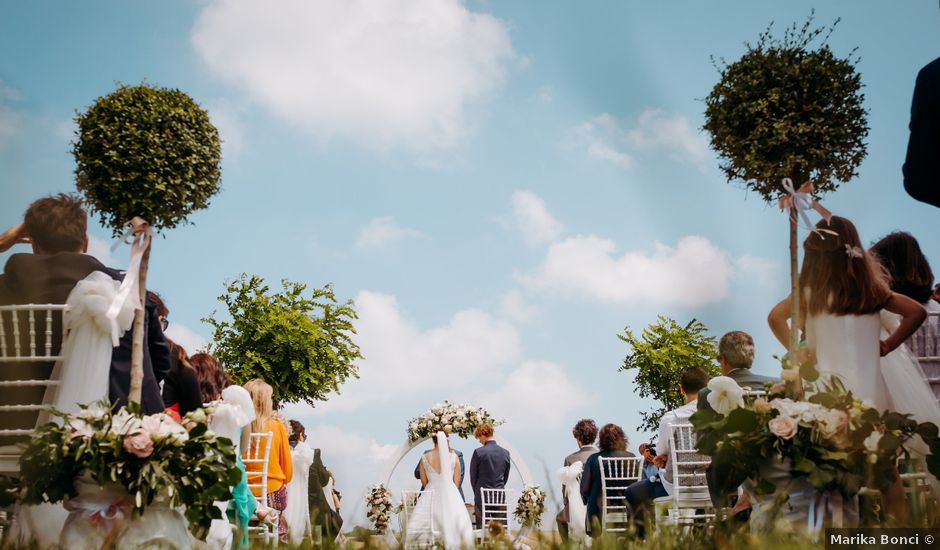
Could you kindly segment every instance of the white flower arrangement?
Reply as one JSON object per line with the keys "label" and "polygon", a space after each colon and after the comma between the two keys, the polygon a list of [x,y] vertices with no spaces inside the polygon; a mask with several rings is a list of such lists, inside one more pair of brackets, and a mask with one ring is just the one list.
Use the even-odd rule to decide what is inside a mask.
{"label": "white flower arrangement", "polygon": [[541,516],[544,512],[546,495],[537,485],[529,485],[524,488],[515,508],[514,516],[521,525],[531,527],[536,527],[540,524]]}
{"label": "white flower arrangement", "polygon": [[439,431],[465,438],[470,437],[479,425],[486,423],[497,425],[502,423],[495,420],[485,409],[467,404],[453,404],[446,401],[434,405],[425,413],[409,421],[408,428],[408,438],[410,443],[433,435]]}
{"label": "white flower arrangement", "polygon": [[392,494],[384,485],[380,484],[370,488],[366,500],[368,508],[367,513],[367,517],[372,523],[376,532],[380,534],[384,533],[389,527],[391,513],[393,512],[395,507],[392,503]]}

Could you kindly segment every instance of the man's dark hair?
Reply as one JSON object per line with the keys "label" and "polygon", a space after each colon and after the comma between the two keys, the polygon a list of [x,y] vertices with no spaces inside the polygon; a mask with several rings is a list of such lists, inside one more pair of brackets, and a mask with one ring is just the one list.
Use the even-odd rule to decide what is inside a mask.
{"label": "man's dark hair", "polygon": [[153,303],[156,312],[159,317],[167,317],[169,313],[168,309],[163,301],[161,296],[157,293],[148,289],[146,293],[147,297],[147,300]]}
{"label": "man's dark hair", "polygon": [[599,447],[601,451],[619,450],[621,451],[626,450],[627,446],[626,438],[622,428],[615,424],[610,423],[605,425],[600,431],[599,438]]}
{"label": "man's dark hair", "polygon": [[87,215],[78,198],[72,195],[61,193],[57,195],[42,198],[35,201],[28,207],[24,216],[24,226],[29,237],[32,241],[43,253],[50,254],[62,252],[80,252],[84,243],[87,229]]}
{"label": "man's dark hair", "polygon": [[598,429],[593,419],[582,419],[573,428],[572,433],[579,443],[583,445],[590,445],[594,443],[597,437]]}
{"label": "man's dark hair", "polygon": [[292,447],[305,438],[305,428],[299,421],[295,420],[288,420],[291,431],[289,438],[289,443]]}
{"label": "man's dark hair", "polygon": [[708,374],[702,368],[695,366],[684,369],[680,376],[680,387],[688,394],[696,394],[702,389],[707,386],[709,379]]}

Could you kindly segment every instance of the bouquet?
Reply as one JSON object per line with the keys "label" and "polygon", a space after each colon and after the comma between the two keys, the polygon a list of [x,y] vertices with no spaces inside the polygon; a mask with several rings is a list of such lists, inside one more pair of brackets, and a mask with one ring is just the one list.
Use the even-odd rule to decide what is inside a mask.
{"label": "bouquet", "polygon": [[373,523],[376,532],[380,534],[384,533],[389,527],[391,513],[393,510],[392,497],[391,493],[385,486],[380,484],[370,488],[369,492],[366,497],[366,503],[368,507],[367,514],[368,519]]}
{"label": "bouquet", "polygon": [[545,509],[545,504],[546,494],[540,489],[538,485],[531,485],[524,488],[514,511],[514,516],[521,525],[531,527],[536,527],[540,524],[541,516]]}
{"label": "bouquet", "polygon": [[849,392],[837,377],[822,381],[813,363],[806,363],[797,368],[785,357],[783,361],[782,385],[770,389],[767,397],[746,400],[742,389],[729,377],[717,377],[709,381],[707,398],[714,411],[700,410],[689,419],[699,434],[698,451],[711,457],[714,479],[720,483],[723,491],[731,492],[746,478],[755,481],[757,494],[772,494],[777,488],[769,481],[761,478],[761,468],[773,459],[789,460],[791,478],[804,478],[813,487],[822,492],[837,491],[846,497],[853,497],[864,487],[884,491],[896,480],[898,456],[909,457],[908,444],[917,435],[929,446],[928,469],[934,475],[940,474],[940,440],[937,426],[931,423],[919,423],[909,415],[888,411],[878,411]]}
{"label": "bouquet", "polygon": [[473,434],[477,426],[486,423],[493,425],[498,425],[502,423],[497,421],[484,409],[466,404],[454,404],[444,401],[433,406],[425,413],[409,421],[408,430],[408,440],[412,443],[431,436],[440,431],[450,434],[454,434],[462,438],[467,438]]}
{"label": "bouquet", "polygon": [[222,512],[213,502],[231,499],[231,487],[240,482],[243,473],[236,465],[234,446],[228,439],[216,437],[206,426],[204,411],[198,410],[188,414],[181,425],[164,413],[143,416],[137,402],[114,411],[105,400],[83,408],[75,415],[51,411],[62,423],[50,423],[40,427],[32,437],[20,459],[20,478],[16,493],[21,503],[31,505],[46,502],[53,503],[78,496],[76,482],[82,477],[100,485],[117,485],[127,492],[129,499],[121,504],[134,516],[140,516],[158,496],[172,507],[185,506],[185,516],[194,534],[203,539],[213,518],[220,520]]}

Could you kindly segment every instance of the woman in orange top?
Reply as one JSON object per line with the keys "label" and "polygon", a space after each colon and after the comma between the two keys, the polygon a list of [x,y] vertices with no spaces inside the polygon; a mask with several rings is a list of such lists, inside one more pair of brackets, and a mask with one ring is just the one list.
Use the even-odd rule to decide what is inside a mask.
{"label": "woman in orange top", "polygon": [[[281,512],[286,509],[287,501],[286,486],[292,477],[292,462],[287,432],[283,422],[274,416],[272,396],[274,388],[260,379],[253,379],[243,386],[250,393],[255,408],[256,418],[251,425],[251,433],[269,432],[273,434],[269,458],[267,488],[267,506]],[[262,465],[256,463],[246,463],[249,484],[260,484]],[[279,516],[278,521],[278,532],[282,541],[287,541],[287,524]],[[260,495],[260,489],[256,487],[251,488],[256,497]],[[243,457],[247,457],[247,452]]]}

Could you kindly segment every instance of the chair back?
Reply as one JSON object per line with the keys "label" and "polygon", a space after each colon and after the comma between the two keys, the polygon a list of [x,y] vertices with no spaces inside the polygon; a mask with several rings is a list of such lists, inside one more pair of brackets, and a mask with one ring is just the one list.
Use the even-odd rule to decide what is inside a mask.
{"label": "chair back", "polygon": [[936,396],[940,398],[940,312],[928,313],[927,319],[909,339],[906,343],[911,353],[919,362],[928,382],[932,386]]}
{"label": "chair back", "polygon": [[[422,548],[435,548],[437,541],[437,533],[434,523],[434,501],[435,493],[433,489],[423,491],[403,491],[403,513],[405,517],[403,521],[403,536],[405,549]],[[416,506],[419,500],[428,501],[426,505],[422,503],[421,507]]]}
{"label": "chair back", "polygon": [[671,463],[672,471],[673,495],[681,509],[686,504],[699,506],[703,501],[710,501],[706,476],[706,471],[711,462],[710,456],[699,453],[696,447],[696,435],[691,424],[672,424],[670,434],[671,442],[669,462]]}
{"label": "chair back", "polygon": [[481,494],[482,506],[481,504],[482,525],[484,536],[489,532],[489,527],[492,522],[499,523],[503,528],[504,532],[509,533],[509,528],[510,512],[508,504],[509,492],[505,489],[485,488],[481,488]]}
{"label": "chair back", "polygon": [[625,497],[625,488],[640,479],[643,461],[643,457],[600,457],[600,468],[602,493],[601,514],[601,527],[606,531],[626,531],[629,526],[629,509]]}
{"label": "chair back", "polygon": [[35,431],[40,412],[46,408],[43,401],[47,388],[58,385],[58,380],[51,379],[55,362],[62,360],[64,304],[25,304],[0,306],[0,473],[10,473],[18,471],[17,460],[22,451],[15,445],[22,442]]}
{"label": "chair back", "polygon": [[[263,505],[267,507],[267,491],[270,453],[273,439],[273,432],[252,432],[249,436],[249,445],[242,459],[249,474],[249,481],[247,485],[250,490],[257,488],[261,494],[255,498]],[[260,471],[254,469],[248,465],[254,465],[256,464],[260,466]],[[251,478],[260,479],[260,482],[250,482]]]}

